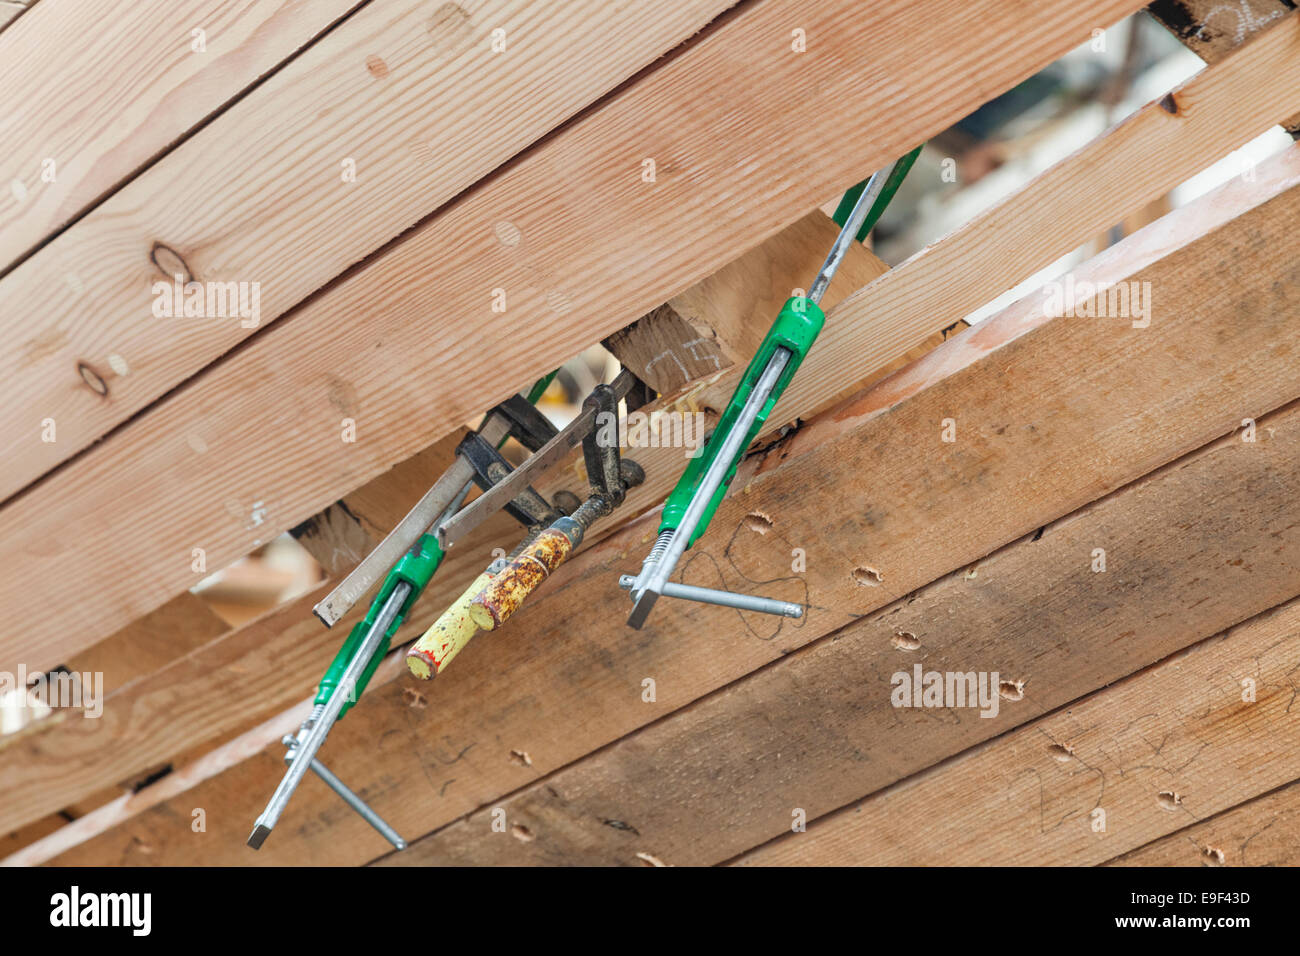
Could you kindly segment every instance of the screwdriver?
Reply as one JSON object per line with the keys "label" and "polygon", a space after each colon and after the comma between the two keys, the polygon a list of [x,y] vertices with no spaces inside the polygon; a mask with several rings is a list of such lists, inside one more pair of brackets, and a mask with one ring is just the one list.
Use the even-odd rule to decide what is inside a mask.
{"label": "screwdriver", "polygon": [[[620,581],[635,602],[627,624],[639,630],[659,597],[665,594],[695,600],[689,589],[679,585],[670,586],[668,580],[685,550],[692,546],[707,527],[733,479],[741,458],[760,430],[823,327],[825,315],[819,304],[852,243],[876,222],[920,148],[872,175],[861,191],[806,296],[794,296],[785,303],[751,361],[700,456],[692,460],[665,503],[659,533],[637,576],[630,582]],[[707,602],[792,616],[785,603],[722,591],[710,591]]]}

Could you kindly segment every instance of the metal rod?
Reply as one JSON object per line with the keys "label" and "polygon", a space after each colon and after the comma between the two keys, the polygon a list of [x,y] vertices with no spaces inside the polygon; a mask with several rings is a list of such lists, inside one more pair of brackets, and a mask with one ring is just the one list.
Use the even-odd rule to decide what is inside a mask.
{"label": "metal rod", "polygon": [[[798,604],[736,592],[668,582],[663,586],[663,596],[787,617],[800,618],[803,614],[803,607]],[[619,586],[625,590],[632,590],[637,577],[631,575],[622,575],[619,579]]]}
{"label": "metal rod", "polygon": [[848,249],[855,240],[857,234],[894,168],[896,161],[872,175],[856,202],[809,291],[807,298],[815,303],[819,303],[840,265]]}
{"label": "metal rod", "polygon": [[[467,507],[439,523],[436,532],[440,546],[447,550],[490,515],[499,510],[516,497],[539,475],[547,470],[599,426],[597,409],[585,407],[578,416],[502,480],[495,483]],[[616,402],[625,398],[635,382],[635,377],[629,372],[623,369],[611,384]]]}
{"label": "metal rod", "polygon": [[663,589],[676,564],[689,543],[694,531],[737,456],[742,452],[751,426],[776,385],[791,356],[787,349],[778,347],[745,403],[735,422],[703,477],[682,518],[659,558],[645,563],[637,577],[632,596],[636,603],[626,623],[635,628],[640,628]]}
{"label": "metal rod", "polygon": [[377,831],[398,850],[404,850],[407,845],[404,839],[358,795],[345,784],[317,758],[311,758],[310,769],[314,772]]}
{"label": "metal rod", "polygon": [[357,682],[410,593],[410,585],[399,581],[382,607],[376,619],[319,715],[299,742],[289,767],[263,813],[258,819],[248,841],[250,847],[258,849],[269,835],[306,772],[346,701],[352,694]]}
{"label": "metal rod", "polygon": [[[367,593],[373,588],[417,541],[424,532],[440,521],[448,507],[458,500],[462,502],[472,485],[474,474],[472,464],[458,455],[456,460],[398,524],[313,610],[317,617],[328,627],[332,627]],[[503,414],[492,413],[478,433],[487,441],[494,444],[506,436],[510,423]]]}

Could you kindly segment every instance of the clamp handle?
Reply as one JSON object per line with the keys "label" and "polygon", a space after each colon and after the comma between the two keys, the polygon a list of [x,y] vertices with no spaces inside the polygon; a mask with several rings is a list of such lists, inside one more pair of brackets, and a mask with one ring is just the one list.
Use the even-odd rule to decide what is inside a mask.
{"label": "clamp handle", "polygon": [[[469,606],[469,616],[478,628],[491,631],[501,626],[554,570],[568,558],[582,537],[581,528],[572,518],[564,517],[543,531],[496,575],[487,584],[472,600]],[[569,528],[568,535],[562,528]]]}
{"label": "clamp handle", "polygon": [[489,570],[480,574],[474,581],[407,652],[406,664],[413,676],[423,680],[429,680],[436,676],[457,656],[479,630],[479,626],[470,615],[470,604],[491,581],[494,575]]}

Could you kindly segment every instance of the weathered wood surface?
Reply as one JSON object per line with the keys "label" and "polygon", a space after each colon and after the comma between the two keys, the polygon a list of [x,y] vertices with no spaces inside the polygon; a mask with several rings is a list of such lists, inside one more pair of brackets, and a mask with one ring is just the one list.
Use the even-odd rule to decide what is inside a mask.
{"label": "weathered wood surface", "polygon": [[[1295,660],[1300,651],[1300,601],[1292,601],[1090,696],[920,774],[747,855],[740,863],[764,865],[869,863],[875,865],[1095,865],[1300,778],[1300,711],[1293,707]],[[1247,700],[1247,680],[1256,695]]]}
{"label": "weathered wood surface", "polygon": [[[637,865],[640,852],[675,865],[714,865],[791,831],[797,811],[812,820],[1144,668],[1300,593],[1300,472],[1289,466],[1300,454],[1300,406],[1261,419],[1254,443],[1230,435],[1081,510],[816,642],[640,731],[384,859],[394,865]],[[988,697],[967,707],[898,708],[892,698],[898,673],[912,676],[915,670],[983,674]],[[932,849],[911,845],[925,830],[902,827],[889,835],[900,863],[932,857]],[[510,840],[491,826],[499,806],[531,839]],[[866,839],[835,862],[871,863],[873,839]],[[972,813],[962,824],[980,833],[979,817]],[[1075,756],[1087,765],[1099,762],[1081,751]]]}
{"label": "weathered wood surface", "polygon": [[[202,546],[218,567],[309,516],[585,347],[704,277],[842,188],[1058,56],[1096,26],[1133,9],[1122,0],[1034,6],[998,1],[975,15],[958,2],[918,22],[909,3],[882,4],[870,20],[832,0],[804,0],[797,8],[765,0],[742,10],[414,231],[381,255],[134,420],[0,511],[0,537],[15,569],[0,581],[0,610],[30,620],[23,637],[0,642],[0,665],[24,659],[36,667],[63,659],[192,584],[190,549]],[[102,403],[82,385],[68,384],[66,399],[77,404],[55,449],[38,442],[18,405],[9,405],[16,451],[6,475],[37,474],[124,414],[131,401]],[[818,41],[815,55],[789,53],[792,17]],[[158,369],[194,362],[181,340],[169,336]],[[805,135],[810,114],[840,130],[830,139]],[[879,103],[886,120],[859,125],[861,103]],[[643,183],[638,157],[657,157],[657,182]],[[507,313],[492,312],[492,288],[511,289]],[[358,442],[340,441],[343,418],[357,421]],[[75,547],[57,532],[75,522],[84,530]],[[938,60],[917,60],[916,46],[946,51]],[[44,613],[33,615],[28,602],[39,592]],[[992,37],[1003,55],[985,59]],[[909,347],[935,330],[912,335]]]}
{"label": "weathered wood surface", "polygon": [[1108,865],[1133,866],[1300,866],[1300,780],[1198,822],[1189,822],[1184,828],[1109,861]]}
{"label": "weathered wood surface", "polygon": [[[524,785],[1054,520],[1295,398],[1292,347],[1284,332],[1295,319],[1300,278],[1282,240],[1300,202],[1293,150],[1249,185],[1235,184],[1133,236],[1083,275],[1150,281],[1165,301],[1151,325],[1136,329],[1128,319],[1045,318],[1037,301],[1025,302],[946,342],[923,360],[878,385],[854,405],[825,414],[768,457],[785,463],[758,473],[720,509],[713,528],[685,563],[687,580],[807,600],[811,610],[800,625],[677,602],[663,602],[647,630],[632,640],[617,626],[629,605],[612,580],[638,563],[654,533],[654,519],[636,521],[564,567],[506,629],[471,643],[450,672],[429,685],[377,684],[330,738],[330,763],[409,838],[435,829]],[[210,862],[360,862],[383,853],[383,841],[329,794],[304,789],[277,835],[254,860],[241,850],[246,829],[281,773],[279,746],[272,745],[250,761],[134,818],[59,858],[64,863],[116,858],[137,841],[150,845],[155,862],[201,857]],[[222,807],[202,835],[175,828],[180,804]],[[806,572],[791,574],[791,548],[806,549]],[[942,443],[942,419],[956,418],[958,441]],[[656,679],[657,702],[642,703],[642,681]],[[833,494],[839,507],[830,523],[822,494]],[[708,641],[681,641],[679,634],[708,634]],[[802,433],[821,438],[799,448]],[[1206,270],[1207,255],[1223,267]]]}

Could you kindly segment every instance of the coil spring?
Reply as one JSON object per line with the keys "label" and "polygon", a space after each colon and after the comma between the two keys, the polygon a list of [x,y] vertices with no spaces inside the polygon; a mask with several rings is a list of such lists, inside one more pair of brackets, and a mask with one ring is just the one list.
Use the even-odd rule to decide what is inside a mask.
{"label": "coil spring", "polygon": [[661,532],[658,536],[654,545],[644,561],[642,567],[657,564],[670,545],[676,533],[676,529],[668,529]]}

